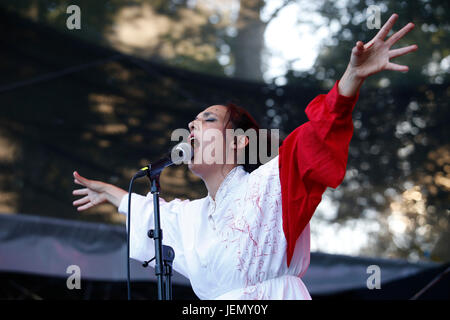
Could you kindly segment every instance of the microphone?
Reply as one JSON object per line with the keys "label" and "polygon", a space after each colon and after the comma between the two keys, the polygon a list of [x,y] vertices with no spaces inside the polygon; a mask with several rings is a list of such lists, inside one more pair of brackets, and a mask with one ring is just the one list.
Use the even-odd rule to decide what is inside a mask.
{"label": "microphone", "polygon": [[193,158],[193,149],[190,144],[185,142],[181,142],[172,148],[173,149],[162,158],[152,163],[147,166],[142,168],[135,174],[134,178],[142,177],[146,175],[153,176],[159,175],[163,169],[174,164],[178,165],[182,163],[186,163]]}

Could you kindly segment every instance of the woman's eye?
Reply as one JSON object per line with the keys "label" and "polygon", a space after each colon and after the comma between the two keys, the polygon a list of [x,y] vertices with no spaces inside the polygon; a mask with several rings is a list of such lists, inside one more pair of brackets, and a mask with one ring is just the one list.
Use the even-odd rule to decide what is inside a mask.
{"label": "woman's eye", "polygon": [[204,121],[211,122],[215,121],[215,119],[214,119],[208,119]]}

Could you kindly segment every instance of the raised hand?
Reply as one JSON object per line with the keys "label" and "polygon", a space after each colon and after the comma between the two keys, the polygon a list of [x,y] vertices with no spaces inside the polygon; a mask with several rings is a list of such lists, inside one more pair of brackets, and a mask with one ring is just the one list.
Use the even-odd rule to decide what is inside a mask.
{"label": "raised hand", "polygon": [[350,61],[344,74],[340,80],[339,85],[339,93],[345,96],[354,96],[357,92],[366,78],[383,70],[391,70],[404,72],[408,71],[408,66],[392,63],[390,59],[407,54],[413,51],[417,50],[418,46],[414,44],[406,47],[390,50],[392,46],[414,28],[414,23],[409,23],[385,41],[387,35],[392,28],[395,22],[398,18],[398,14],[393,14],[383,26],[372,40],[365,44],[360,40],[352,50]]}
{"label": "raised hand", "polygon": [[417,50],[418,46],[414,44],[409,46],[391,50],[392,46],[414,28],[414,23],[409,23],[386,40],[385,39],[387,35],[392,28],[398,18],[398,14],[393,14],[380,30],[374,38],[364,45],[362,41],[358,41],[352,51],[349,67],[355,68],[354,69],[356,76],[364,79],[383,70],[404,71],[402,72],[408,71],[408,66],[396,64],[389,61],[390,59],[407,54],[413,51]]}

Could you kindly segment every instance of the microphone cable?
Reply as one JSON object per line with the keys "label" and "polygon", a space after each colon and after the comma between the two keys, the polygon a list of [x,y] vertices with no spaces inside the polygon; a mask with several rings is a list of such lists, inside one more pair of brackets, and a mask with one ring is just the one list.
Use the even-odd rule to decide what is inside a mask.
{"label": "microphone cable", "polygon": [[133,177],[131,181],[129,186],[128,203],[127,225],[127,262],[126,266],[127,274],[127,296],[128,300],[131,300],[131,296],[130,275],[130,225],[131,205],[131,198],[132,186],[134,182],[135,177]]}
{"label": "microphone cable", "polygon": [[127,275],[127,296],[128,300],[131,300],[131,290],[130,269],[130,241],[131,219],[130,220],[131,213],[131,199],[133,183],[134,183],[135,179],[141,177],[145,175],[148,169],[148,166],[139,170],[132,178],[130,182],[128,193],[128,203],[127,226],[127,261],[126,265]]}

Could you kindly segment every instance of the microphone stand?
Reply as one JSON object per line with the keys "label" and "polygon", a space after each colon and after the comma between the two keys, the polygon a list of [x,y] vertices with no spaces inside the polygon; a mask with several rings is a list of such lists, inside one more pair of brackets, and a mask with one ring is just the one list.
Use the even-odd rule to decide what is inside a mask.
{"label": "microphone stand", "polygon": [[[162,245],[163,233],[160,224],[159,194],[160,193],[159,172],[154,175],[151,174],[152,170],[148,170],[147,175],[151,183],[151,193],[153,194],[154,212],[154,229],[148,230],[148,236],[154,239],[155,245],[155,274],[157,278],[158,296],[158,300],[172,300],[172,284],[171,280],[172,272],[172,265],[175,255],[174,249],[169,246]],[[162,279],[164,275],[165,279]]]}
{"label": "microphone stand", "polygon": [[[181,143],[172,149],[172,152],[158,161],[143,168],[137,173],[133,179],[147,175],[151,184],[150,190],[153,195],[154,213],[154,229],[149,230],[147,234],[149,238],[154,239],[155,247],[155,274],[157,278],[158,296],[158,300],[172,300],[172,284],[171,280],[172,272],[172,266],[175,256],[174,250],[169,246],[162,245],[163,233],[160,224],[160,216],[159,201],[160,185],[159,180],[160,174],[164,168],[173,164],[179,164],[188,158],[193,159],[193,153],[192,146],[187,143]],[[143,266],[146,267],[152,259],[144,262]],[[128,280],[129,278],[129,266],[128,268]],[[129,249],[129,240],[128,247]]]}

